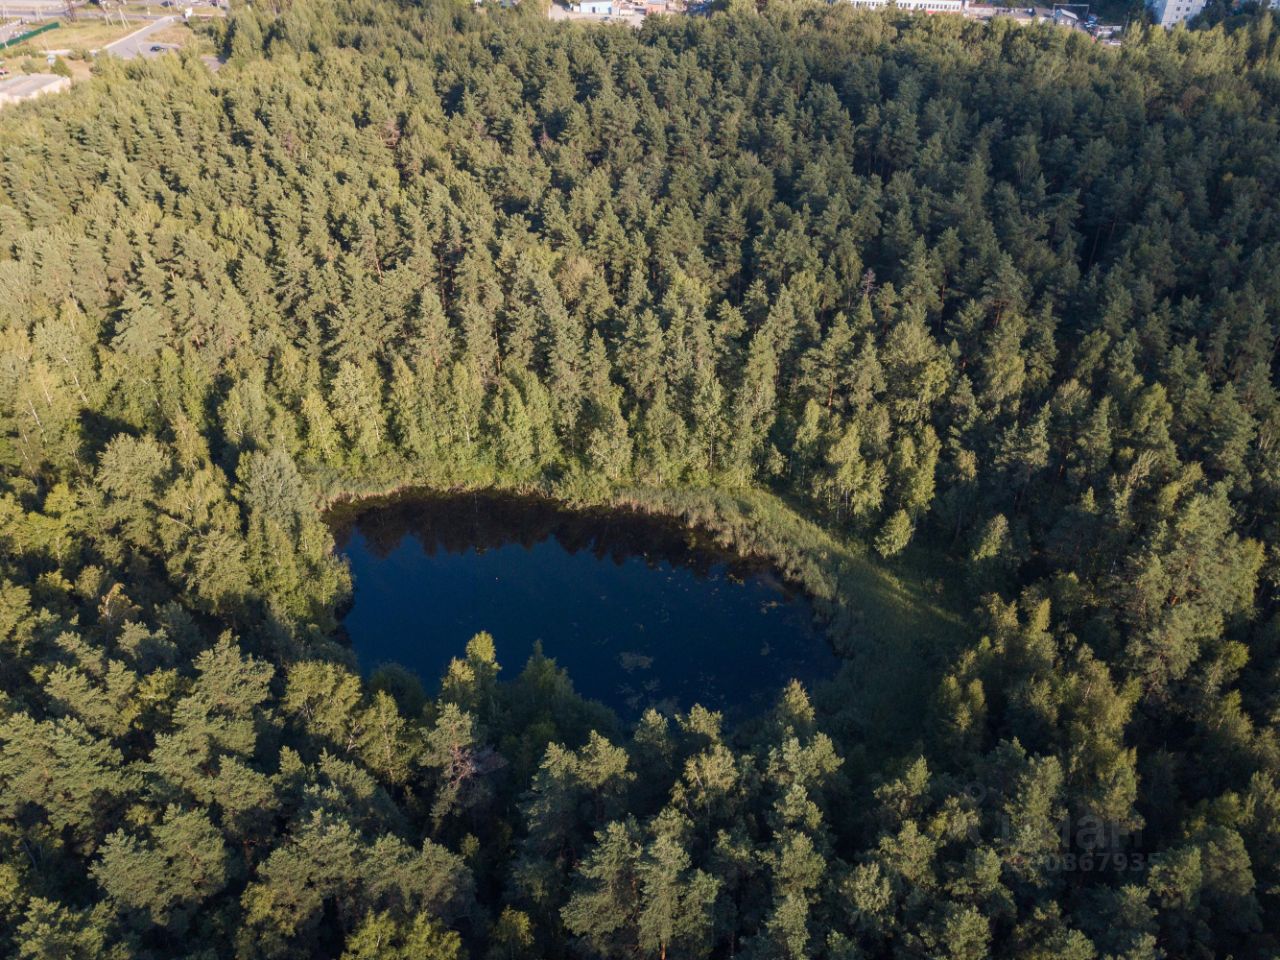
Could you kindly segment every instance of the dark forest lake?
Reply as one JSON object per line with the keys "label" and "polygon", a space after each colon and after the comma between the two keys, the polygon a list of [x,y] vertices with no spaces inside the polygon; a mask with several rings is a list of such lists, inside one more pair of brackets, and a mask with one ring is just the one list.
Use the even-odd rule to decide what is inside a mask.
{"label": "dark forest lake", "polygon": [[338,546],[350,562],[354,583],[354,600],[343,621],[363,671],[394,662],[412,670],[433,693],[451,658],[463,656],[466,640],[483,629],[493,635],[499,662],[508,680],[520,671],[537,644],[567,672],[579,692],[631,717],[650,704],[666,710],[686,710],[695,703],[736,715],[767,707],[792,677],[809,685],[832,676],[838,664],[804,597],[787,586],[764,563],[734,556],[714,546],[707,537],[670,521],[629,511],[571,511],[544,500],[492,495],[405,498],[356,513],[337,525]]}

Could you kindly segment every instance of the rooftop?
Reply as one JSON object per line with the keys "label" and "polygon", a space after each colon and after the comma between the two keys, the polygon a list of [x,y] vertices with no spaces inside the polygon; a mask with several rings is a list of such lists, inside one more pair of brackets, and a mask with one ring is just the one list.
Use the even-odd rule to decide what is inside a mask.
{"label": "rooftop", "polygon": [[69,78],[53,74],[25,74],[0,79],[0,103],[21,101],[46,93],[57,92],[70,84]]}

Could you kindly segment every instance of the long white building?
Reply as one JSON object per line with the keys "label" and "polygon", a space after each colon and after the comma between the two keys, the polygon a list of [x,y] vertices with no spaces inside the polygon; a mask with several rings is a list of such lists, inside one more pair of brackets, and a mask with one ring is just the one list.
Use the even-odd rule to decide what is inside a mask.
{"label": "long white building", "polygon": [[965,0],[897,0],[896,5],[898,9],[910,11],[933,13],[939,12],[954,13],[962,12],[965,8]]}
{"label": "long white building", "polygon": [[931,13],[936,12],[959,13],[963,11],[967,4],[967,0],[895,0],[850,0],[846,0],[854,6],[863,9],[880,9],[893,6],[900,10]]}

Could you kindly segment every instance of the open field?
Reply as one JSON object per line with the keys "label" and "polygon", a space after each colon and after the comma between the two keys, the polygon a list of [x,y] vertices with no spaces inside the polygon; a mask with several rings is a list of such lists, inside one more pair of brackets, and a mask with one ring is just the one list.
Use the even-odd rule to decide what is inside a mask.
{"label": "open field", "polygon": [[180,23],[175,23],[149,35],[147,39],[151,42],[157,44],[171,44],[185,47],[190,44],[199,42],[203,39],[189,27]]}
{"label": "open field", "polygon": [[[0,57],[0,62],[14,75],[25,73],[48,73],[49,69],[44,54],[38,56]],[[68,58],[62,58],[67,67],[73,82],[77,82],[88,79],[92,74],[92,61]]]}
{"label": "open field", "polygon": [[131,33],[144,24],[130,24],[126,26],[101,20],[88,20],[82,19],[74,23],[61,25],[57,29],[41,34],[27,42],[4,51],[2,55],[7,58],[28,55],[43,55],[48,50],[90,50],[100,48]]}
{"label": "open field", "polygon": [[[33,57],[43,62],[47,52],[58,52],[64,55],[101,51],[110,44],[125,38],[146,27],[149,21],[132,21],[123,27],[116,23],[107,23],[100,20],[88,21],[82,20],[41,35],[30,41],[1,52],[0,59],[10,60],[10,66],[25,57]],[[154,31],[146,36],[146,45],[169,45],[185,47],[201,40],[186,24],[175,22]]]}

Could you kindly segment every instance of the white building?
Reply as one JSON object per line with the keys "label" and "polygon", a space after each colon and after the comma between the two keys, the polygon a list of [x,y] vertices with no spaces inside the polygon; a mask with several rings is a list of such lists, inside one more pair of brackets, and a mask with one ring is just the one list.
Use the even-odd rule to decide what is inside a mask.
{"label": "white building", "polygon": [[572,10],[576,13],[598,15],[612,15],[614,12],[614,4],[613,0],[578,0],[572,4]]}
{"label": "white building", "polygon": [[32,99],[41,96],[62,91],[70,87],[71,83],[70,78],[52,74],[37,74],[17,75],[0,80],[0,106]]}
{"label": "white building", "polygon": [[892,6],[902,11],[933,13],[943,12],[950,13],[962,13],[966,8],[968,0],[895,0],[850,0],[846,0],[858,9],[881,9]]}
{"label": "white building", "polygon": [[1154,15],[1156,23],[1166,28],[1170,28],[1178,23],[1187,21],[1198,15],[1205,8],[1205,0],[1150,0],[1150,5]]}
{"label": "white building", "polygon": [[936,13],[942,12],[949,13],[961,13],[965,8],[964,0],[897,0],[896,5],[898,9],[915,12]]}

